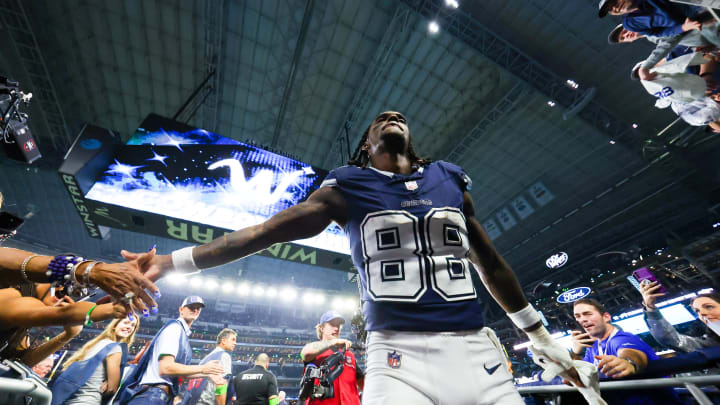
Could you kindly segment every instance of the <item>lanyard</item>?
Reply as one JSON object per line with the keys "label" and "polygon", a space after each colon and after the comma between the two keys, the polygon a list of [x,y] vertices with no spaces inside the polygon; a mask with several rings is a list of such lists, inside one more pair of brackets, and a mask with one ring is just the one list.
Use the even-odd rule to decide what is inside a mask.
{"label": "lanyard", "polygon": [[610,336],[606,339],[605,349],[602,348],[601,341],[598,341],[598,355],[601,356],[605,355],[605,353],[607,353],[608,346],[610,342],[610,341],[615,335],[618,331],[618,328],[614,327],[613,326],[614,329]]}

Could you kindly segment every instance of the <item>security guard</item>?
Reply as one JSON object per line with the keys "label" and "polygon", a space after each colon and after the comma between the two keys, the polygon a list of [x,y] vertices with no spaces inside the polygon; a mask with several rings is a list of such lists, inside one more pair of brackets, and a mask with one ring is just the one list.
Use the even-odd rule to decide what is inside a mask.
{"label": "security guard", "polygon": [[268,370],[270,360],[268,354],[262,353],[257,356],[254,367],[238,374],[234,379],[234,386],[237,398],[234,405],[277,405],[279,401],[278,396],[277,380],[274,374]]}

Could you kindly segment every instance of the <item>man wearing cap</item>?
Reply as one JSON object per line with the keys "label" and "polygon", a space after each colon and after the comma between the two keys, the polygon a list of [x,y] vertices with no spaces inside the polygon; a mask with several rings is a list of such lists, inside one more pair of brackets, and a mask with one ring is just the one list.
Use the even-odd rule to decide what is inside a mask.
{"label": "man wearing cap", "polygon": [[179,384],[179,377],[207,377],[216,378],[224,373],[224,369],[217,360],[200,365],[190,365],[192,354],[189,339],[191,332],[190,328],[192,324],[199,316],[205,303],[200,296],[187,296],[179,308],[179,318],[167,322],[155,336],[139,361],[137,367],[131,373],[123,384],[118,400],[121,405],[160,405],[171,404],[174,397],[178,394]]}
{"label": "man wearing cap", "polygon": [[301,357],[305,365],[312,363],[319,367],[330,356],[334,354],[339,350],[344,350],[345,359],[342,372],[333,382],[334,394],[333,398],[317,399],[311,399],[307,404],[318,405],[360,405],[360,400],[358,388],[362,386],[364,374],[357,366],[354,354],[350,349],[352,342],[338,337],[345,320],[338,312],[328,311],[322,315],[319,323],[316,327],[316,331],[319,341],[306,344],[301,351]]}

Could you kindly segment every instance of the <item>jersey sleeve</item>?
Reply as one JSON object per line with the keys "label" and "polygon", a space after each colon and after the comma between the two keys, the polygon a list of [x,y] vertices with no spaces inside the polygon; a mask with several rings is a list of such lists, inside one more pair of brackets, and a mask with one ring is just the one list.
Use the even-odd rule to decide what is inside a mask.
{"label": "jersey sleeve", "polygon": [[331,170],[320,185],[320,188],[325,187],[338,187],[338,183],[337,174],[335,170]]}
{"label": "jersey sleeve", "polygon": [[156,344],[156,349],[155,353],[157,353],[158,359],[163,355],[171,355],[177,357],[179,350],[179,340],[180,334],[184,332],[181,325],[177,323],[173,323],[164,329],[158,337]]}
{"label": "jersey sleeve", "polygon": [[459,166],[452,163],[447,162],[443,161],[436,162],[443,167],[447,172],[453,175],[456,180],[462,191],[468,191],[472,189],[472,180],[463,169]]}

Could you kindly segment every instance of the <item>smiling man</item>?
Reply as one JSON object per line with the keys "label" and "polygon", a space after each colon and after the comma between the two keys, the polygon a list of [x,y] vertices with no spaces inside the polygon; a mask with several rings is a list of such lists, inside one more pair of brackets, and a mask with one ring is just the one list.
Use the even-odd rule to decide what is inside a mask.
{"label": "smiling man", "polygon": [[[623,331],[610,323],[611,316],[600,302],[594,299],[584,298],[573,302],[574,317],[584,331],[572,331],[572,358],[580,359],[596,365],[599,370],[601,378],[621,378],[640,373],[645,369],[649,361],[659,359],[652,348],[635,335]],[[670,388],[651,390],[633,390],[631,395],[624,391],[612,391],[604,392],[603,396],[609,404],[618,405],[622,404],[645,405],[661,404],[665,405],[682,403]]]}

